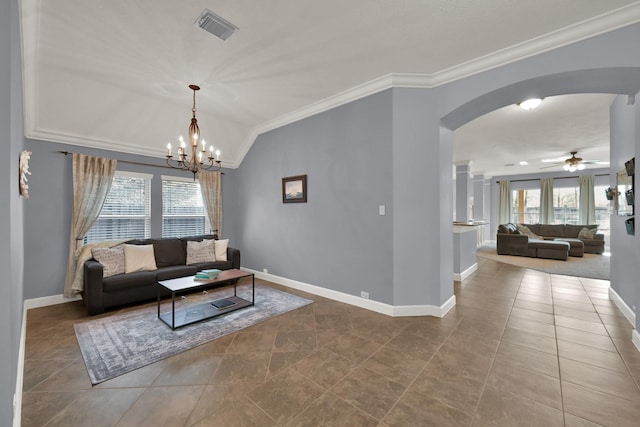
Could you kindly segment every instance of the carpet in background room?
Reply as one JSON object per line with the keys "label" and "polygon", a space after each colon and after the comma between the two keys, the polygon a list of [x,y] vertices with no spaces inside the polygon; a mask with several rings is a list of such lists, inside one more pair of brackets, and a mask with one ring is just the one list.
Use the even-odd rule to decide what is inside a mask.
{"label": "carpet in background room", "polygon": [[477,256],[509,264],[553,274],[582,277],[606,280],[610,280],[610,256],[598,254],[586,254],[582,257],[570,257],[565,261],[506,255],[497,255],[495,242],[490,242],[477,249]]}
{"label": "carpet in background room", "polygon": [[[279,315],[312,303],[312,301],[256,283],[255,288],[255,305],[214,318],[190,325],[174,331],[157,318],[157,309],[155,305],[132,311],[112,315],[74,325],[77,338],[92,384],[97,384],[187,350]],[[222,298],[229,295],[229,288],[209,292],[206,297],[212,299]],[[251,300],[251,285],[238,286],[238,296]],[[175,305],[188,304],[201,296],[191,296],[185,302],[177,301]],[[167,310],[166,304],[162,312]]]}

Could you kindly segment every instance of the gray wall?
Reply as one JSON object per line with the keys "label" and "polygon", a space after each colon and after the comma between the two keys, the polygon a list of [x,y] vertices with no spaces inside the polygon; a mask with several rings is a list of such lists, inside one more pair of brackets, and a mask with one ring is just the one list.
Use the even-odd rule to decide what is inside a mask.
{"label": "gray wall", "polygon": [[[636,307],[640,306],[640,292],[639,288],[640,267],[638,263],[640,256],[640,230],[633,236],[627,234],[624,221],[629,217],[612,215],[611,220],[611,286],[626,303],[636,314],[636,330],[640,324],[640,318],[637,314]],[[616,173],[624,167],[624,162],[634,157],[640,152],[640,104],[627,105],[627,96],[621,96],[616,98],[611,108],[611,171],[610,184],[613,188],[616,184]],[[638,198],[636,188],[635,195],[636,217],[638,212]],[[638,186],[638,179],[636,175],[635,185]]]}
{"label": "gray wall", "polygon": [[18,163],[23,144],[22,107],[22,88],[20,64],[20,45],[18,19],[18,2],[14,0],[0,0],[0,138],[3,154],[0,158],[0,173],[2,184],[0,188],[0,271],[2,271],[2,298],[0,298],[0,339],[3,343],[0,350],[0,426],[10,426],[13,421],[13,396],[15,391],[23,305],[23,200],[18,193]]}
{"label": "gray wall", "polygon": [[[68,252],[70,225],[73,200],[72,183],[72,158],[57,152],[66,151],[106,157],[135,162],[163,165],[163,161],[159,159],[104,150],[91,149],[75,146],[26,139],[25,147],[33,152],[31,164],[32,175],[29,182],[31,197],[24,202],[25,215],[24,249],[29,259],[39,260],[24,271],[24,298],[29,299],[62,294],[63,290]],[[162,206],[161,175],[192,177],[190,173],[182,172],[162,167],[143,166],[119,162],[116,170],[145,173],[154,175],[151,182],[151,218],[151,237],[160,237],[162,232]],[[229,183],[226,169],[223,178],[223,237],[230,238],[230,245],[234,248],[234,237],[225,228],[226,218],[234,218],[225,202],[232,197],[232,192],[227,190]]]}
{"label": "gray wall", "polygon": [[[269,132],[259,137],[234,175],[235,234],[242,251],[242,266],[261,271],[266,268],[272,274],[356,295],[365,290],[377,301],[391,302],[393,265],[392,221],[394,217],[392,185],[393,156],[392,147],[392,91],[388,90],[375,95]],[[281,177],[308,174],[308,203],[282,203]],[[379,205],[386,205],[386,216],[378,216]]]}

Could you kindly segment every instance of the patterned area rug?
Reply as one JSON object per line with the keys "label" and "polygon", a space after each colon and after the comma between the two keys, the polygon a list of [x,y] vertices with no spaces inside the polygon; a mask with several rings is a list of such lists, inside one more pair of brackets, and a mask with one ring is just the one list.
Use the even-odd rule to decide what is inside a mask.
{"label": "patterned area rug", "polygon": [[[255,305],[224,315],[187,326],[173,331],[157,317],[157,307],[153,306],[129,312],[114,315],[73,325],[92,384],[97,384],[224,336],[268,319],[312,303],[312,301],[262,285],[255,284]],[[229,295],[229,288],[209,292],[206,298],[211,299],[222,298]],[[247,285],[238,286],[238,295],[251,301],[251,287]],[[176,306],[196,303],[204,297],[196,295],[185,300],[176,302]],[[170,305],[165,302],[162,311],[170,310]]]}
{"label": "patterned area rug", "polygon": [[554,274],[572,276],[609,280],[610,276],[610,256],[595,254],[586,254],[582,257],[570,257],[565,261],[506,255],[498,255],[496,251],[495,242],[492,242],[482,247],[477,249],[477,256],[509,264]]}

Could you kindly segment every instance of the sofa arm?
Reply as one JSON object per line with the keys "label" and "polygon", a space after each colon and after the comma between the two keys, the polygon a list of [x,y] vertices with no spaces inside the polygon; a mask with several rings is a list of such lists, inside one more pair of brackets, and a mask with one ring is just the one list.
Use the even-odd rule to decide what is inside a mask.
{"label": "sofa arm", "polygon": [[227,249],[227,260],[231,261],[232,263],[232,268],[235,269],[240,269],[240,251],[241,250],[229,247]]}
{"label": "sofa arm", "polygon": [[93,259],[85,262],[84,266],[83,299],[87,308],[89,315],[94,315],[104,313],[103,294],[103,265]]}
{"label": "sofa arm", "polygon": [[595,234],[593,239],[596,240],[603,240],[604,242],[605,235],[603,234]]}
{"label": "sofa arm", "polygon": [[497,233],[497,253],[501,255],[509,255],[521,252],[527,249],[529,240],[528,236],[521,234],[515,234]]}

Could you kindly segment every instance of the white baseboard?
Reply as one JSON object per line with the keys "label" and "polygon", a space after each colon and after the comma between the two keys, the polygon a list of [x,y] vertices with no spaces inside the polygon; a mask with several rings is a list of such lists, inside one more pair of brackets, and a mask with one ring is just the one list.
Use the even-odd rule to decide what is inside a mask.
{"label": "white baseboard", "polygon": [[460,274],[456,273],[454,273],[453,278],[454,276],[454,281],[462,281],[469,277],[472,273],[476,271],[478,267],[478,263],[474,263],[474,264]]}
{"label": "white baseboard", "polygon": [[440,306],[426,305],[395,306],[363,298],[337,291],[274,275],[261,272],[243,267],[242,270],[253,274],[258,278],[305,292],[373,311],[393,317],[418,316],[428,316],[443,317],[455,304],[455,295],[452,295],[445,303]]}
{"label": "white baseboard", "polygon": [[629,321],[634,328],[636,327],[636,315],[634,312],[617,293],[613,288],[609,287],[609,293],[608,291],[609,296],[620,310],[628,321]]}
{"label": "white baseboard", "polygon": [[23,393],[24,365],[25,356],[26,334],[27,313],[26,302],[23,305],[23,311],[19,345],[18,361],[15,392],[13,400],[13,427],[20,427],[21,423],[22,391]]}
{"label": "white baseboard", "polygon": [[60,294],[51,296],[29,299],[24,301],[25,308],[26,310],[30,309],[54,305],[76,301],[82,299],[80,295],[74,296],[76,297],[67,298]]}

